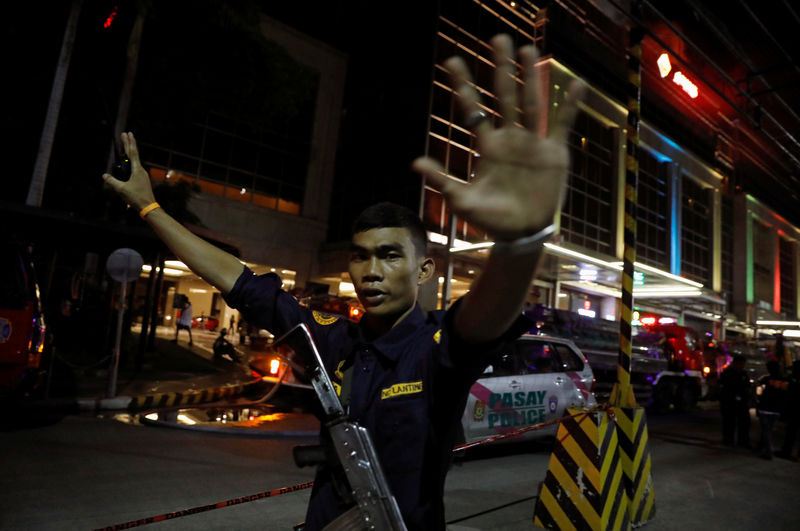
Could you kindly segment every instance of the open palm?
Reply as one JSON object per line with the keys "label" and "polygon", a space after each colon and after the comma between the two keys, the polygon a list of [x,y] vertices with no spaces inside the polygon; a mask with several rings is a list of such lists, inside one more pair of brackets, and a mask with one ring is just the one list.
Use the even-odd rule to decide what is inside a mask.
{"label": "open palm", "polygon": [[525,46],[519,51],[525,85],[518,96],[511,38],[502,34],[492,40],[495,53],[495,88],[503,121],[502,127],[494,128],[485,120],[479,96],[472,82],[467,66],[461,58],[451,58],[444,64],[450,72],[460,105],[475,131],[479,155],[474,179],[468,184],[448,176],[438,161],[425,157],[415,160],[413,168],[427,178],[429,183],[442,192],[457,215],[488,232],[495,239],[508,240],[530,235],[550,225],[562,203],[567,180],[569,161],[567,134],[577,112],[577,104],[584,90],[578,82],[570,86],[565,103],[561,106],[547,137],[542,137],[542,83],[534,66],[539,54],[533,46]]}

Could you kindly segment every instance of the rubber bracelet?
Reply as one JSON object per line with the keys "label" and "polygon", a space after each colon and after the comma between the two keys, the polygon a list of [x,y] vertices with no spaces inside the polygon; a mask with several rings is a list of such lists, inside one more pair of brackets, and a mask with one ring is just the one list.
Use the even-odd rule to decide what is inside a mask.
{"label": "rubber bracelet", "polygon": [[532,235],[509,241],[496,241],[492,248],[492,252],[498,252],[509,255],[519,255],[530,254],[541,249],[547,239],[556,231],[556,224],[552,224],[544,229]]}
{"label": "rubber bracelet", "polygon": [[160,207],[160,205],[156,202],[154,202],[150,204],[141,209],[139,213],[140,217],[143,219],[151,212],[156,209]]}

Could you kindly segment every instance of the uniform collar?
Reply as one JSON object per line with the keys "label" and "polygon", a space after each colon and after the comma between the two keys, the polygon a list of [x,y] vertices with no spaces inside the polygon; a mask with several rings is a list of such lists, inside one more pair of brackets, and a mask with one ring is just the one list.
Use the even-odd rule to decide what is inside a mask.
{"label": "uniform collar", "polygon": [[426,318],[424,313],[417,303],[407,316],[385,334],[374,340],[371,344],[379,353],[393,361],[397,361],[401,354],[407,349],[407,345],[411,342],[416,341],[415,334],[425,322]]}

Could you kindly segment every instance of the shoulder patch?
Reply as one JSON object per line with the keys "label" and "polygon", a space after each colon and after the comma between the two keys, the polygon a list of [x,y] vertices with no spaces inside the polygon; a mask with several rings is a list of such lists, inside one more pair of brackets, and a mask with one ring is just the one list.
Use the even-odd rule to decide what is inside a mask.
{"label": "shoulder patch", "polygon": [[439,344],[441,339],[441,328],[434,333],[433,338],[436,343]]}
{"label": "shoulder patch", "polygon": [[328,315],[317,311],[313,311],[313,316],[316,322],[321,325],[329,325],[337,321],[339,318],[334,316]]}

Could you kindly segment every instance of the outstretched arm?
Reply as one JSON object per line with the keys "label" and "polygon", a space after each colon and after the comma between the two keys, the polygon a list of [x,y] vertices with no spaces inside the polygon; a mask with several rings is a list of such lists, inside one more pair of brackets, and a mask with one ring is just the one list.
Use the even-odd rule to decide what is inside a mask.
{"label": "outstretched arm", "polygon": [[[243,270],[243,266],[236,257],[221,250],[192,233],[165,212],[163,208],[156,208],[147,214],[144,218],[166,245],[195,273],[224,293],[228,293],[233,287],[236,280]],[[149,176],[141,164],[135,139],[132,133],[122,133],[121,138],[126,153],[130,161],[132,170],[130,179],[126,182],[120,181],[108,174],[103,175],[104,181],[132,207],[139,211],[155,202]]]}
{"label": "outstretched arm", "polygon": [[544,88],[534,65],[540,55],[534,46],[525,46],[519,51],[524,87],[519,95],[515,81],[516,71],[512,41],[506,34],[492,38],[495,57],[495,89],[503,122],[501,127],[493,128],[487,120],[465,62],[457,56],[444,63],[450,72],[460,106],[474,130],[480,155],[473,180],[467,184],[448,176],[438,161],[425,157],[415,160],[413,167],[427,178],[428,182],[441,191],[457,215],[488,232],[498,244],[493,247],[482,275],[474,281],[455,318],[456,329],[466,341],[476,343],[492,340],[503,334],[518,316],[541,257],[543,238],[530,245],[530,238],[537,234],[546,234],[562,204],[567,182],[569,159],[567,143],[568,132],[577,112],[577,103],[584,91],[578,82],[569,87],[567,101],[561,106],[548,136],[542,137],[542,96]]}

